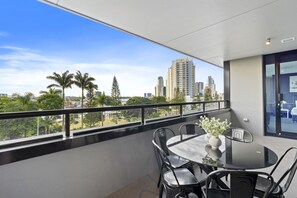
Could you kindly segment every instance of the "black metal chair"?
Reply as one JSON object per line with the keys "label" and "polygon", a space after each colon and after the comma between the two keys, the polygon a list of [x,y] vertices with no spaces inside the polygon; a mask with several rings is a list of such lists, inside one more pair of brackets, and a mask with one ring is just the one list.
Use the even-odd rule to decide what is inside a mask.
{"label": "black metal chair", "polygon": [[[189,124],[183,124],[179,127],[179,131],[181,139],[181,140],[183,139],[183,135],[203,135],[207,133],[200,127],[198,123],[191,123]],[[200,171],[202,174],[202,165],[197,165],[200,167]]]}
{"label": "black metal chair", "polygon": [[167,155],[157,143],[153,140],[152,141],[152,142],[159,157],[162,161],[167,171],[162,174],[162,181],[163,181],[160,189],[159,196],[161,198],[163,195],[164,188],[166,193],[166,198],[176,198],[181,196],[184,197],[188,197],[189,194],[192,193],[196,194],[199,198],[202,197],[201,188],[199,182],[195,176],[186,168],[174,168],[171,163]]}
{"label": "black metal chair", "polygon": [[[258,176],[259,175],[267,176],[268,186],[268,187],[261,197],[262,198],[266,198],[269,194],[269,190],[272,188],[273,184],[273,179],[269,174],[264,172],[248,171],[226,170],[220,170],[212,172],[207,176],[205,183],[206,187],[205,188],[205,197],[208,198],[253,198],[254,196],[254,191]],[[226,189],[222,189],[222,187],[218,187],[216,183],[217,179],[221,177],[223,175],[227,175],[229,174],[231,179],[230,182],[230,188]]]}
{"label": "black metal chair", "polygon": [[[288,190],[291,183],[296,172],[297,168],[297,147],[291,147],[283,154],[270,173],[270,175],[274,175],[273,174],[278,167],[281,162],[288,153],[294,151],[296,152],[294,157],[293,162],[290,166],[279,179],[276,183],[274,183],[273,187],[270,191],[270,193],[269,197],[274,198],[279,198],[284,197],[284,193]],[[256,194],[263,194],[264,190],[265,192],[267,188],[267,178],[259,177],[259,178],[256,185]],[[286,177],[287,179],[283,186],[281,186],[281,182],[282,184],[285,180]]]}
{"label": "black metal chair", "polygon": [[247,130],[240,128],[234,127],[230,127],[230,128],[224,131],[223,134],[226,138],[233,140],[242,142],[249,143],[253,142],[253,135]]}
{"label": "black metal chair", "polygon": [[184,135],[182,134],[189,135],[193,135],[195,134],[200,135],[204,135],[205,133],[205,131],[197,124],[199,123],[196,123],[192,124],[184,124],[180,126],[179,131],[180,135]]}
{"label": "black metal chair", "polygon": [[[170,128],[159,128],[155,130],[153,134],[153,141],[166,153],[168,161],[169,159],[171,166],[171,167],[175,168],[174,169],[182,167],[191,169],[191,165],[190,161],[179,156],[171,154],[170,153],[166,145],[166,141],[170,138],[176,135],[175,134]],[[163,163],[162,159],[160,159],[160,154],[159,156],[156,152],[156,155],[158,162],[160,170],[160,172],[157,187],[159,188],[161,180],[161,176],[163,172],[166,167],[166,164]]]}

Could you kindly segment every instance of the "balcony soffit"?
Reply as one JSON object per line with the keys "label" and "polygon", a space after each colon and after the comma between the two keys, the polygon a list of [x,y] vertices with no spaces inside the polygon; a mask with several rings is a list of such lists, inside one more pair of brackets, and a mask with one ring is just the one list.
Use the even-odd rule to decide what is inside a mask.
{"label": "balcony soffit", "polygon": [[[219,66],[223,66],[223,61],[289,50],[297,48],[297,42],[293,42],[285,44],[281,44],[280,39],[297,36],[297,26],[293,25],[297,15],[296,9],[297,5],[297,0],[218,0],[189,0],[185,1],[177,0],[128,0],[124,1],[118,0],[41,0],[42,1],[91,19],[100,22],[160,44],[191,56]],[[266,46],[265,41],[268,37],[272,39],[271,45]]]}

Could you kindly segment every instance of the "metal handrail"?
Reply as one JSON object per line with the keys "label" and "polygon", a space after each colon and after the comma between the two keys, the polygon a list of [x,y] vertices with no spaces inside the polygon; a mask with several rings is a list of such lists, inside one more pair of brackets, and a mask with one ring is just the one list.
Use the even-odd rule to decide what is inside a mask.
{"label": "metal handrail", "polygon": [[145,109],[160,107],[178,106],[179,108],[179,116],[182,117],[183,115],[183,106],[188,105],[202,104],[202,112],[206,112],[205,105],[205,104],[212,103],[217,103],[219,108],[214,110],[220,110],[221,108],[220,102],[225,102],[226,104],[224,108],[226,108],[225,109],[229,107],[229,101],[227,100],[217,100],[215,101],[190,102],[178,103],[153,104],[141,105],[118,106],[109,107],[89,108],[66,109],[56,110],[29,111],[20,112],[16,112],[0,113],[0,120],[9,119],[23,118],[32,117],[45,116],[64,115],[65,117],[65,136],[68,137],[70,136],[70,114],[85,113],[96,112],[115,111],[124,110],[139,109],[141,113],[141,125],[145,125]]}

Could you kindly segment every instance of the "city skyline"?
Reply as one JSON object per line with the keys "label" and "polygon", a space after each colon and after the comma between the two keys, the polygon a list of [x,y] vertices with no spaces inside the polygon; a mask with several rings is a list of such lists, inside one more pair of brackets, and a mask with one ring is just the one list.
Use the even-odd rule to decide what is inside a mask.
{"label": "city skyline", "polygon": [[[141,96],[145,93],[154,93],[155,79],[159,76],[166,77],[166,71],[174,59],[187,58],[187,56],[159,45],[100,24],[72,14],[32,0],[21,1],[16,3],[12,0],[3,0],[0,15],[0,70],[1,74],[0,87],[0,93],[6,93],[10,95],[16,92],[20,93],[31,92],[38,96],[40,90],[46,90],[47,85],[51,83],[46,77],[54,72],[61,73],[67,70],[74,74],[79,70],[83,73],[88,73],[97,80],[94,82],[98,85],[98,90],[110,94],[113,76],[117,76],[122,96]],[[193,58],[196,69],[196,81],[207,82],[207,76],[212,75],[217,83],[217,90],[222,93],[223,87],[223,69],[209,64]],[[66,89],[66,96],[80,96],[80,88]]]}

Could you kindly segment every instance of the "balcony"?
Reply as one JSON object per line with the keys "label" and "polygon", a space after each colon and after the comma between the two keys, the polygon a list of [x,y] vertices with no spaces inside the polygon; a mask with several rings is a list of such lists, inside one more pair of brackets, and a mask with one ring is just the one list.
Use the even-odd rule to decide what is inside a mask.
{"label": "balcony", "polygon": [[[155,156],[151,142],[152,137],[152,133],[157,127],[168,126],[177,131],[180,124],[187,122],[197,122],[200,115],[214,116],[224,118],[229,118],[230,114],[229,105],[228,101],[210,101],[208,102],[200,102],[169,104],[143,105],[135,106],[112,107],[88,109],[75,109],[51,111],[22,112],[14,113],[4,113],[0,114],[1,120],[8,120],[40,116],[65,115],[65,132],[55,134],[21,139],[13,142],[9,141],[1,145],[0,159],[1,167],[0,175],[2,179],[0,185],[1,193],[1,197],[76,197],[105,197],[126,186],[148,175],[156,173],[158,169]],[[70,131],[70,114],[104,111],[113,111],[129,110],[138,108],[141,122],[122,124],[117,126],[99,127],[77,131]],[[157,108],[166,108],[171,107],[176,112],[176,116],[171,116],[153,119],[146,119],[145,115],[146,109]],[[189,106],[195,107],[195,110],[189,109]]]}
{"label": "balcony", "polygon": [[[296,77],[296,41],[297,29],[291,22],[297,15],[295,10],[297,5],[295,0],[277,1],[222,1],[214,3],[210,1],[145,1],[119,2],[115,8],[114,1],[96,1],[40,0],[46,3],[98,22],[103,23],[197,58],[210,62],[224,69],[224,97],[231,103],[225,106],[219,103],[215,106],[202,103],[202,109],[191,112],[184,112],[183,104],[177,104],[176,115],[153,120],[145,116],[145,109],[150,106],[137,106],[139,114],[138,120],[124,125],[78,130],[70,130],[71,114],[125,110],[121,108],[70,110],[4,114],[0,116],[0,120],[55,115],[65,115],[65,131],[48,136],[26,138],[21,141],[7,142],[1,145],[0,160],[0,197],[7,198],[61,197],[65,198],[129,197],[156,197],[154,180],[157,166],[151,142],[153,129],[166,125],[176,131],[179,125],[186,122],[196,122],[200,115],[228,118],[236,126],[240,126],[252,132],[255,137],[255,141],[269,147],[279,155],[289,146],[296,146],[297,132],[283,131],[282,124],[284,120],[294,124],[292,109],[296,99],[294,87],[290,87],[288,73]],[[296,177],[295,177],[285,197],[296,198]],[[286,108],[286,115],[282,116],[281,102],[286,101],[292,106]],[[264,45],[268,36],[271,41],[270,45]],[[292,36],[291,42],[282,42]],[[280,82],[287,82],[284,87]]]}
{"label": "balcony", "polygon": [[[20,141],[13,144],[2,145],[0,156],[1,161],[0,174],[2,179],[0,184],[1,196],[6,198],[15,197],[88,197],[92,198],[103,197],[115,198],[120,197],[157,197],[156,180],[158,168],[151,141],[154,128],[167,126],[177,132],[180,125],[184,123],[196,123],[200,115],[214,116],[218,118],[231,120],[231,113],[228,101],[216,101],[212,102],[195,102],[204,107],[198,111],[192,112],[186,111],[186,106],[191,104],[172,104],[178,108],[179,115],[160,119],[151,120],[141,116],[141,122],[131,124],[107,127],[103,129],[99,127],[82,131],[65,131],[63,137],[54,135],[51,139],[42,136],[29,141]],[[147,108],[165,107],[161,104],[159,105],[88,109],[60,110],[54,111],[1,114],[1,119],[12,119],[24,117],[41,116],[64,114],[68,123],[67,118],[69,114],[85,112],[125,110],[138,108],[142,116]],[[295,141],[273,137],[256,136],[255,141],[270,148],[280,156],[288,147],[296,145]],[[293,197],[297,190],[292,187],[286,197]],[[297,179],[293,180],[292,186],[297,185]],[[205,176],[196,171],[200,178]],[[66,123],[66,130],[70,128]]]}

